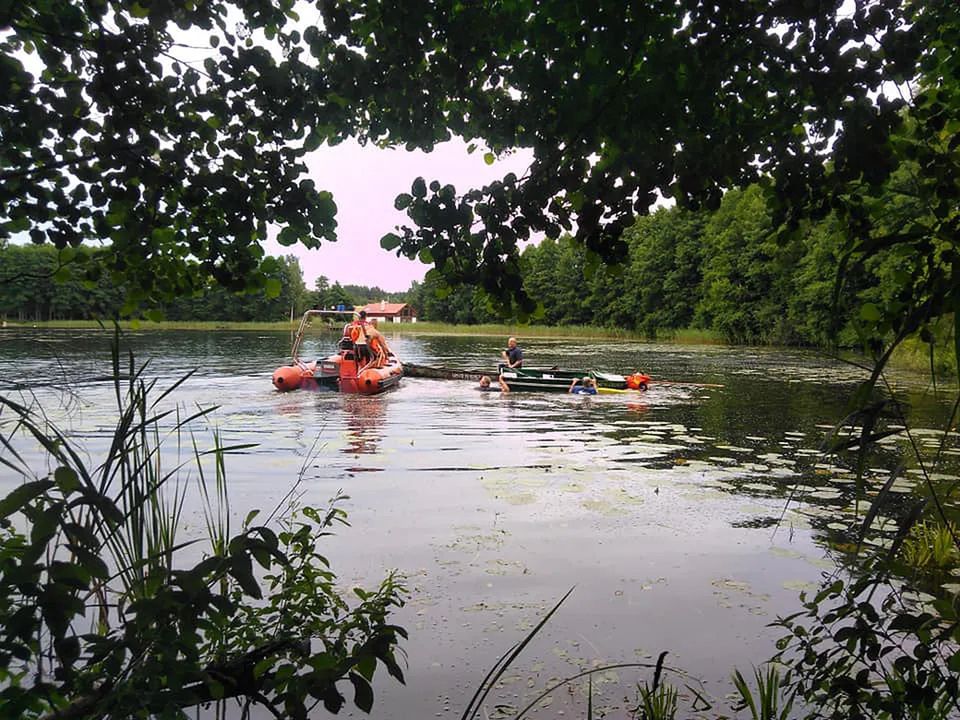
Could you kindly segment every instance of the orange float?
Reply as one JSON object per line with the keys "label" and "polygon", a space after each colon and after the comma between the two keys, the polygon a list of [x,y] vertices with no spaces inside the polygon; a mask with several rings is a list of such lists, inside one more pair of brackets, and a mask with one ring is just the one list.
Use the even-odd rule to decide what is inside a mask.
{"label": "orange float", "polygon": [[299,388],[307,381],[313,378],[316,370],[316,362],[309,363],[297,363],[293,365],[280,367],[273,374],[272,380],[274,387],[281,391],[294,390]]}

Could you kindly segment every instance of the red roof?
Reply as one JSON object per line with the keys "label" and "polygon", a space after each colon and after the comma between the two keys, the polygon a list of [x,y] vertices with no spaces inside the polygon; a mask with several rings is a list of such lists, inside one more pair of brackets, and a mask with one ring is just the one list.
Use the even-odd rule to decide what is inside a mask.
{"label": "red roof", "polygon": [[[400,315],[403,310],[409,306],[405,303],[390,303],[374,303],[368,304],[362,308],[368,315],[377,316],[393,316]],[[414,314],[411,308],[410,313]]]}

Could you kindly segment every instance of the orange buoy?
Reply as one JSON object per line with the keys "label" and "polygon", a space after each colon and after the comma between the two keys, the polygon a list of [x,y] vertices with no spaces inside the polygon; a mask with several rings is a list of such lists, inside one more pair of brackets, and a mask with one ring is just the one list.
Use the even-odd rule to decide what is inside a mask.
{"label": "orange buoy", "polygon": [[274,386],[280,391],[287,391],[294,390],[300,387],[303,376],[301,370],[294,366],[283,366],[274,371],[272,381]]}
{"label": "orange buoy", "polygon": [[287,391],[299,388],[313,379],[317,369],[317,365],[315,361],[308,363],[299,361],[294,365],[284,366],[277,369],[273,375],[273,384],[279,391]]}
{"label": "orange buoy", "polygon": [[650,377],[644,374],[637,372],[633,373],[633,374],[626,376],[627,387],[631,389],[640,390],[646,390],[650,381]]}
{"label": "orange buoy", "polygon": [[363,394],[374,394],[394,385],[399,381],[402,369],[398,364],[392,367],[372,368],[367,368],[360,373],[356,380],[356,392]]}

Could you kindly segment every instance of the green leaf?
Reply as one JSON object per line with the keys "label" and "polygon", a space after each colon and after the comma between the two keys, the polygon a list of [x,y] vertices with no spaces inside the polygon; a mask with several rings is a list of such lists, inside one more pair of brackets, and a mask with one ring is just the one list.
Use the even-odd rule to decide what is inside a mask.
{"label": "green leaf", "polygon": [[394,249],[401,245],[402,239],[394,233],[388,233],[381,238],[380,243],[382,248],[389,251]]}
{"label": "green leaf", "polygon": [[288,246],[295,244],[300,239],[300,233],[297,228],[290,226],[286,226],[279,232],[277,239],[281,245]]}
{"label": "green leaf", "polygon": [[28,217],[24,216],[4,223],[0,226],[6,230],[11,233],[23,232],[30,228],[30,221]]}
{"label": "green leaf", "polygon": [[372,681],[376,666],[376,658],[373,656],[368,656],[361,659],[355,666],[358,673],[364,677],[367,681]]}
{"label": "green leaf", "polygon": [[304,142],[304,149],[309,152],[311,152],[319,148],[323,140],[323,136],[315,130],[312,130],[307,136]]}
{"label": "green leaf", "polygon": [[483,155],[483,159],[486,164],[491,165],[495,163],[496,157],[492,152],[488,152]]}
{"label": "green leaf", "polygon": [[868,322],[876,322],[881,319],[881,315],[880,311],[876,305],[872,303],[865,303],[860,309],[860,318]]}
{"label": "green leaf", "polygon": [[58,467],[54,473],[54,479],[58,488],[65,494],[69,494],[80,487],[80,483],[78,475],[72,468],[64,467]]}
{"label": "green leaf", "polygon": [[260,587],[253,575],[251,559],[249,555],[238,555],[232,558],[229,573],[240,585],[246,594],[258,599],[262,597],[262,592]]}
{"label": "green leaf", "polygon": [[333,218],[337,212],[337,206],[333,199],[333,195],[328,191],[322,191],[318,193],[318,197],[315,206],[317,210],[329,219]]}
{"label": "green leaf", "polygon": [[143,6],[138,3],[133,3],[130,7],[129,12],[134,18],[143,19],[149,17],[149,9]]}
{"label": "green leaf", "polygon": [[372,689],[367,680],[357,673],[350,673],[349,678],[354,688],[354,704],[361,710],[368,714],[372,708],[374,697]]}
{"label": "green leaf", "polygon": [[82,564],[87,572],[92,576],[99,579],[105,579],[109,577],[110,573],[106,564],[99,556],[94,554],[85,548],[72,545],[71,550],[75,553],[76,561]]}
{"label": "green leaf", "polygon": [[79,658],[81,649],[79,638],[75,636],[72,636],[60,639],[55,642],[55,651],[64,665],[70,667]]}
{"label": "green leaf", "polygon": [[401,211],[406,209],[412,204],[413,200],[412,196],[408,194],[404,193],[399,195],[395,198],[394,205],[396,209]]}
{"label": "green leaf", "polygon": [[40,480],[23,484],[11,492],[0,501],[0,518],[4,518],[20,510],[27,504],[54,486],[54,481],[50,480]]}

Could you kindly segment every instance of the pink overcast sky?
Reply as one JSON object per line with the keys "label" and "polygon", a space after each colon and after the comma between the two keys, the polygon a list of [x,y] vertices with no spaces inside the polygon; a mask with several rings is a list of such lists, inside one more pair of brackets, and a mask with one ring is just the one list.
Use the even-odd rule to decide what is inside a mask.
{"label": "pink overcast sky", "polygon": [[337,243],[324,243],[317,251],[298,246],[284,247],[271,238],[265,245],[266,252],[274,256],[292,254],[298,257],[308,289],[313,289],[316,279],[323,274],[332,283],[377,286],[386,291],[402,291],[408,289],[412,281],[420,281],[430,266],[401,257],[380,247],[380,238],[408,218],[394,207],[394,199],[399,193],[410,192],[412,180],[421,175],[428,184],[433,180],[453,184],[459,194],[502,177],[510,171],[522,176],[532,156],[527,152],[519,152],[487,165],[483,159],[484,151],[481,146],[472,154],[467,153],[465,143],[457,139],[436,147],[432,153],[362,146],[352,141],[317,150],[307,162],[311,175],[319,189],[332,191],[337,207]]}

